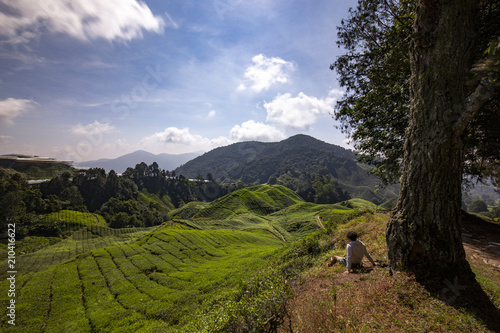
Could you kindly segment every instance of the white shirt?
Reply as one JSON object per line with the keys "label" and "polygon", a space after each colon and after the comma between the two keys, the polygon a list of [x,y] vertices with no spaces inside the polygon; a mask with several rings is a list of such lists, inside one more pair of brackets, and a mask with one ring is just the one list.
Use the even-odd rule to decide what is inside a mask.
{"label": "white shirt", "polygon": [[374,265],[374,261],[368,252],[365,245],[361,241],[352,241],[347,244],[346,248],[347,252],[346,257],[346,267],[348,272],[351,268],[351,264],[358,264],[362,262],[363,256],[366,256],[370,262]]}

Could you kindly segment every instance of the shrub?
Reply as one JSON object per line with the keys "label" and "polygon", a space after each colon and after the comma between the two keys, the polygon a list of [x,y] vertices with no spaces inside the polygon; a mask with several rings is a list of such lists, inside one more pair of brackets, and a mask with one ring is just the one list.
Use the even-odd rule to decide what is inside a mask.
{"label": "shrub", "polygon": [[249,332],[277,332],[277,329],[283,324],[286,314],[286,305],[288,300],[291,295],[291,290],[287,282],[276,269],[270,269],[265,272],[257,275],[246,284],[242,285],[240,289],[233,298],[221,302],[212,307],[208,310],[198,313],[190,324],[183,328],[182,332],[226,332],[230,333]]}
{"label": "shrub", "polygon": [[488,208],[485,202],[480,200],[475,200],[477,201],[472,202],[470,206],[468,207],[468,211],[471,212],[475,213],[486,212],[488,211]]}

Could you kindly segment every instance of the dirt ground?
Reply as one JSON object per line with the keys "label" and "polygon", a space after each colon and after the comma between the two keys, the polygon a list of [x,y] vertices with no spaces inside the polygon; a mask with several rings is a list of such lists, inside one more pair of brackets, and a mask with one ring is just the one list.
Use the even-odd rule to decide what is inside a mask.
{"label": "dirt ground", "polygon": [[468,261],[475,260],[490,265],[494,269],[500,271],[500,223],[488,222],[471,215],[467,214],[462,218],[463,227],[462,230],[462,238]]}

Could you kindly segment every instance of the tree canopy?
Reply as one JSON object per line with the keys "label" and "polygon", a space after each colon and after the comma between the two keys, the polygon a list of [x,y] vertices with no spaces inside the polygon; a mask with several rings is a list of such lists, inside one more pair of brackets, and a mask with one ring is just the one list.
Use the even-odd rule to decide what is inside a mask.
{"label": "tree canopy", "polygon": [[[349,18],[342,21],[338,31],[338,45],[347,51],[329,67],[338,72],[340,84],[346,91],[345,96],[337,103],[335,118],[341,122],[341,128],[353,141],[363,162],[367,162],[375,166],[372,171],[386,183],[393,183],[399,179],[406,131],[409,121],[411,77],[410,58],[410,51],[416,7],[416,1],[374,0],[360,0],[356,9],[351,9]],[[464,174],[498,179],[500,174],[500,96],[498,89],[500,66],[500,6],[498,1],[478,1],[479,12],[477,16],[477,39],[471,50],[471,63],[464,64],[467,69],[466,95],[472,104],[476,102],[480,110],[464,116],[469,118],[461,126],[465,126],[466,162],[464,166]]]}
{"label": "tree canopy", "polygon": [[391,269],[408,271],[433,288],[443,288],[443,281],[458,278],[462,283],[473,284],[474,277],[466,259],[461,237],[461,185],[465,174],[496,177],[500,168],[499,73],[500,3],[496,1],[470,0],[359,0],[358,6],[338,28],[339,46],[344,46],[347,52],[330,66],[340,74],[340,83],[347,92],[338,103],[335,117],[342,123],[342,128],[352,138],[364,161],[376,165],[375,172],[387,183],[399,180],[401,188],[397,204],[387,225],[386,238]]}

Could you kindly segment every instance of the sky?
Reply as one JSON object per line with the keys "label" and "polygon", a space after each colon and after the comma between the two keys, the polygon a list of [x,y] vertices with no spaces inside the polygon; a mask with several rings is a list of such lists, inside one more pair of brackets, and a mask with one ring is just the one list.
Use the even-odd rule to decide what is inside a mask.
{"label": "sky", "polygon": [[241,141],[279,141],[300,133],[337,145],[348,147],[345,135],[336,128],[337,123],[332,116],[336,102],[343,94],[336,74],[328,68],[344,51],[336,45],[337,27],[357,1],[345,0],[167,0],[43,0],[0,0],[0,154],[28,154],[78,162],[104,158],[114,158],[138,150],[145,150],[155,154],[163,153],[176,154],[207,151]]}

